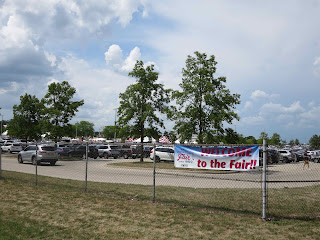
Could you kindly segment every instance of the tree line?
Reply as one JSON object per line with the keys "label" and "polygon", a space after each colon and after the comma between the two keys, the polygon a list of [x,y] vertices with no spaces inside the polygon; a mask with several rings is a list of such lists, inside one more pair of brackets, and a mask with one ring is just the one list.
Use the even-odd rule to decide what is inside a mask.
{"label": "tree line", "polygon": [[[128,86],[124,92],[119,94],[120,104],[117,110],[118,119],[115,126],[106,126],[102,132],[107,138],[113,138],[116,132],[117,137],[126,138],[130,137],[143,139],[146,135],[158,139],[162,134],[161,130],[165,130],[164,119],[166,118],[174,122],[173,131],[163,133],[173,142],[178,138],[182,142],[189,140],[196,134],[198,144],[224,143],[235,144],[241,143],[252,144],[261,144],[263,137],[267,137],[266,133],[262,132],[259,139],[249,136],[245,137],[229,127],[225,128],[225,124],[231,125],[234,120],[239,120],[239,116],[235,111],[236,106],[240,103],[240,95],[231,93],[226,86],[226,77],[216,77],[217,63],[214,55],[209,56],[205,53],[195,51],[193,56],[188,55],[182,73],[182,79],[179,85],[181,90],[166,89],[163,84],[158,83],[159,73],[155,71],[154,65],[145,66],[143,61],[137,61],[129,76],[135,78],[136,82]],[[79,107],[84,104],[84,100],[78,101],[71,101],[76,91],[67,81],[60,83],[53,83],[48,86],[48,93],[40,100],[28,94],[20,97],[20,105],[13,105],[13,118],[8,125],[9,134],[18,137],[28,139],[38,139],[42,133],[50,133],[51,138],[57,141],[63,136],[93,136],[93,124],[84,120],[71,126],[70,121],[75,115]],[[267,142],[274,145],[286,144],[276,132]],[[300,143],[297,139],[289,141],[290,145]]]}

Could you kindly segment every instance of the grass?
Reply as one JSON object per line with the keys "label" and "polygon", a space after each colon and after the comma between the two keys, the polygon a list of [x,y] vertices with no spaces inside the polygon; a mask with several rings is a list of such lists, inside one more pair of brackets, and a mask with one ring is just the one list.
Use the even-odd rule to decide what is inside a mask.
{"label": "grass", "polygon": [[261,221],[261,194],[260,189],[199,189],[176,187],[156,186],[156,203],[152,204],[152,186],[100,183],[88,182],[88,194],[83,192],[84,182],[38,176],[38,186],[34,185],[34,175],[6,171],[2,171],[3,180],[0,181],[0,239],[268,239],[272,238],[281,239],[319,239],[320,233],[319,209],[320,197],[320,186],[301,188],[269,190],[269,202],[275,203],[271,213],[273,217],[272,221]]}

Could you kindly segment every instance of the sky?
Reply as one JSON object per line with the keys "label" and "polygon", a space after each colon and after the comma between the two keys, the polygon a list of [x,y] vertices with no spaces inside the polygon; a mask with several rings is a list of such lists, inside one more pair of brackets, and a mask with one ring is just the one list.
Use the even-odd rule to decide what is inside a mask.
{"label": "sky", "polygon": [[[263,130],[270,136],[277,132],[286,142],[296,138],[305,143],[315,134],[320,134],[320,0],[271,0],[267,1],[229,0],[201,0],[197,1],[185,0],[89,0],[0,0],[0,106],[3,119],[8,120],[13,117],[12,106],[20,103],[19,97],[27,93],[43,99],[49,83],[67,81],[77,90],[73,100],[84,99],[84,104],[71,122],[90,121],[98,132],[105,126],[114,124],[115,110],[119,105],[119,93],[124,92],[129,85],[135,83],[136,79],[128,76],[137,60],[142,60],[146,65],[154,64],[159,76],[158,81],[168,88],[179,90],[179,85],[187,57],[197,51],[215,56],[218,63],[216,77],[225,76],[231,93],[241,94],[241,103],[235,107],[241,121],[235,121],[230,127],[245,136],[259,137]],[[174,123],[165,119],[167,130],[171,130]]]}

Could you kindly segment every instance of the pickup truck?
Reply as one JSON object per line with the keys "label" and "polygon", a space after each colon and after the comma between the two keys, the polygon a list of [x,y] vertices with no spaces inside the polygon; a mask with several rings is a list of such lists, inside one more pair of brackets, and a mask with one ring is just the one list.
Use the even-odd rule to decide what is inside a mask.
{"label": "pickup truck", "polygon": [[131,145],[119,145],[120,157],[122,157],[126,159],[128,159],[130,156],[132,159],[133,154],[132,156],[132,150],[130,146]]}
{"label": "pickup truck", "polygon": [[[135,158],[139,158],[141,155],[141,145],[131,145],[132,156],[133,160]],[[143,157],[146,158],[150,157],[150,150],[153,149],[153,146],[145,145],[143,147]]]}
{"label": "pickup truck", "polygon": [[119,157],[120,155],[120,147],[117,145],[113,145],[107,144],[109,145],[97,145],[96,147],[98,150],[98,154],[101,159],[103,157],[107,159],[110,157],[113,157],[115,159]]}

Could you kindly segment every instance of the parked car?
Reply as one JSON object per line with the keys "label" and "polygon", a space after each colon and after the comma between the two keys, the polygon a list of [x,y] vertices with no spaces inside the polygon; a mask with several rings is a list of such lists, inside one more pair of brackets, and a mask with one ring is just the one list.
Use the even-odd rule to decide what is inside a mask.
{"label": "parked car", "polygon": [[[141,154],[141,145],[131,145],[130,148],[131,148],[132,156],[133,160],[135,158],[140,158]],[[145,158],[150,157],[150,150],[153,149],[153,146],[145,145],[143,147],[143,157]]]}
{"label": "parked car", "polygon": [[50,165],[54,166],[58,160],[58,154],[57,149],[55,146],[51,145],[30,145],[23,150],[18,153],[18,162],[21,163],[26,162],[30,162],[35,165],[36,164],[40,164],[44,162],[50,163]]}
{"label": "parked car", "polygon": [[295,161],[295,157],[290,150],[285,150],[286,149],[282,150],[278,150],[278,151],[280,155],[280,159],[281,157],[282,162],[287,162],[285,163],[293,162]]}
{"label": "parked car", "polygon": [[[64,156],[73,157],[77,157],[84,158],[86,153],[86,145],[67,145],[64,147],[59,147],[57,148],[59,155]],[[89,145],[88,148],[88,157],[96,159],[98,156],[98,150],[96,149],[96,145]]]}
{"label": "parked car", "polygon": [[316,162],[320,162],[320,152],[316,150],[312,151],[307,151],[307,153],[310,157],[310,160]]}
{"label": "parked car", "polygon": [[163,146],[159,146],[154,149],[150,150],[150,159],[153,160],[154,160],[155,158],[156,162],[165,161],[174,161],[174,148],[172,147]]}
{"label": "parked car", "polygon": [[295,151],[297,152],[292,152],[295,156],[296,163],[297,162],[305,160],[304,159],[304,151]]}
{"label": "parked car", "polygon": [[8,143],[4,143],[1,147],[2,151],[5,152],[9,152],[10,149],[13,144],[14,143],[10,142]]}
{"label": "parked car", "polygon": [[[280,154],[275,150],[271,149],[267,149],[266,152],[267,156],[266,154],[267,160],[267,164],[273,164],[278,163],[280,158]],[[263,151],[261,148],[259,151],[259,165],[262,166],[263,164]]]}
{"label": "parked car", "polygon": [[15,152],[19,152],[23,150],[23,148],[21,144],[22,143],[13,143],[9,149],[10,154],[11,153]]}
{"label": "parked car", "polygon": [[130,145],[120,145],[119,148],[120,153],[120,157],[122,157],[126,159],[129,159],[127,158],[132,157],[132,148],[131,150]]}
{"label": "parked car", "polygon": [[97,145],[96,148],[97,148],[99,157],[101,158],[103,157],[107,159],[107,158],[112,157],[115,159],[119,157],[120,155],[120,147],[117,145],[113,145],[107,144],[109,145]]}

